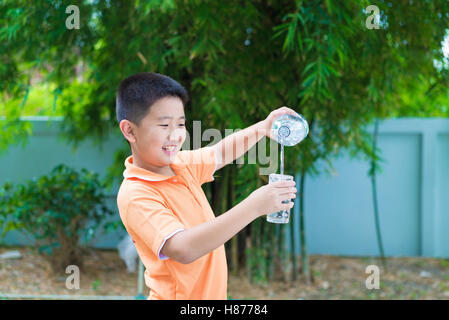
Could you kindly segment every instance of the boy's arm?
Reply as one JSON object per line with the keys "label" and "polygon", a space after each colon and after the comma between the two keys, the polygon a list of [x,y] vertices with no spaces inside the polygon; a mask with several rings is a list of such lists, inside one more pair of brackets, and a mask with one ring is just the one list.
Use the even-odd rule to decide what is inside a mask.
{"label": "boy's arm", "polygon": [[295,111],[285,106],[274,110],[269,114],[265,120],[260,121],[253,125],[245,129],[236,132],[226,137],[216,144],[212,146],[217,157],[217,162],[218,160],[216,171],[243,155],[264,136],[271,138],[271,126],[274,119],[283,114],[287,114],[298,115]]}
{"label": "boy's arm", "polygon": [[290,210],[295,202],[289,201],[294,198],[297,191],[294,187],[295,181],[278,181],[274,183],[263,185],[251,193],[248,197],[226,212],[213,219],[177,233],[166,242],[161,251],[161,253],[183,264],[188,264],[194,261],[222,245],[234,236],[251,222],[260,216],[273,212],[284,210]]}
{"label": "boy's arm", "polygon": [[217,166],[216,170],[220,169],[226,165],[232,162],[243,155],[262,138],[265,134],[263,130],[265,122],[261,121],[249,127],[242,130],[237,131],[230,135],[226,137],[216,144],[212,146],[217,157]]}
{"label": "boy's arm", "polygon": [[238,204],[226,212],[211,220],[175,234],[174,236],[167,240],[161,251],[162,254],[171,258],[183,264],[187,264],[192,262],[223,244],[231,238],[260,215],[257,208],[253,208],[251,202],[243,201]]}

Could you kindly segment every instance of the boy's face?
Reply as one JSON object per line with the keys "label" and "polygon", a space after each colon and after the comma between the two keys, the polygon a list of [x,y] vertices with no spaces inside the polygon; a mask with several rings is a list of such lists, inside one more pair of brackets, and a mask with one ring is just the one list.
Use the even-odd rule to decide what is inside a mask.
{"label": "boy's face", "polygon": [[[172,163],[177,153],[181,148],[186,138],[185,117],[183,103],[178,97],[164,97],[152,105],[148,113],[142,120],[139,126],[129,122],[128,123],[132,128],[132,134],[127,137],[132,146],[135,164],[142,167],[157,173],[162,169]],[[122,132],[126,131],[126,128],[122,128]]]}

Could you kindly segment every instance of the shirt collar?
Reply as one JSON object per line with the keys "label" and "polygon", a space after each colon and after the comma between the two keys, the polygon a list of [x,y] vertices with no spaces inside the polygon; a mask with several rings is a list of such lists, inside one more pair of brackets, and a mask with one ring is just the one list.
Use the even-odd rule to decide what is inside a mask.
{"label": "shirt collar", "polygon": [[[151,181],[163,181],[172,178],[172,176],[167,176],[150,171],[136,166],[133,162],[133,155],[127,157],[124,163],[126,168],[123,173],[123,178],[137,178],[142,180]],[[177,176],[180,172],[185,168],[185,163],[182,162],[178,156],[179,151],[174,160],[170,165]]]}

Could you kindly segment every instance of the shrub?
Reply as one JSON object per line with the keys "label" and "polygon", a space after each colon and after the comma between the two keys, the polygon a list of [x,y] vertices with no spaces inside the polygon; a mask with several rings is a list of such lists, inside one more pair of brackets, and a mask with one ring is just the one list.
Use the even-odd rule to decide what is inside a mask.
{"label": "shrub", "polygon": [[[106,207],[105,202],[104,186],[100,182],[97,174],[84,169],[78,172],[62,164],[55,167],[49,175],[45,175],[15,186],[9,182],[0,187],[0,225],[4,226],[1,236],[2,239],[8,231],[15,230],[21,231],[26,235],[33,235],[37,246],[39,250],[49,262],[54,272],[58,273],[65,272],[65,268],[69,265],[77,265],[81,270],[83,266],[83,256],[86,252],[88,243],[101,223],[108,215],[112,215],[113,211]],[[111,222],[104,226],[111,229]],[[92,220],[92,225],[86,225]]]}

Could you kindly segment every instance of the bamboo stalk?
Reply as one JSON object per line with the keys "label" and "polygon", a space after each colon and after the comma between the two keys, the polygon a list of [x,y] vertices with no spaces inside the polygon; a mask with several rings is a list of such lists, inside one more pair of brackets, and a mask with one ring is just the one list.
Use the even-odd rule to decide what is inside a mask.
{"label": "bamboo stalk", "polygon": [[272,271],[273,259],[271,243],[270,239],[273,238],[272,233],[272,223],[267,222],[265,217],[263,217],[264,235],[264,246],[265,260],[266,258],[265,265],[265,276],[267,280],[271,279],[272,275]]}
{"label": "bamboo stalk", "polygon": [[291,209],[289,222],[290,234],[290,240],[291,252],[290,256],[293,268],[292,271],[292,279],[294,282],[297,278],[297,267],[296,260],[295,247],[294,228],[294,217],[293,210]]}
{"label": "bamboo stalk", "polygon": [[371,161],[371,172],[370,172],[372,187],[372,191],[374,211],[375,224],[377,240],[381,258],[382,264],[387,272],[387,263],[385,258],[382,240],[380,226],[379,218],[378,201],[377,195],[376,174],[376,163],[375,152],[377,147],[378,127],[378,119],[376,119],[375,124],[373,136],[373,146],[372,144],[373,151],[373,155]]}
{"label": "bamboo stalk", "polygon": [[[260,270],[259,269],[260,265],[257,263],[258,255],[258,251],[261,245],[260,232],[260,220],[262,219],[258,218],[252,223],[251,234],[252,246],[252,250],[249,251],[250,270],[252,274],[251,279],[253,279],[254,281],[255,276],[259,274]],[[261,183],[260,179],[258,174],[256,182],[256,189],[260,187]],[[258,277],[255,278],[258,279]]]}
{"label": "bamboo stalk", "polygon": [[[222,169],[223,175],[222,180],[222,184],[221,191],[222,189],[222,194],[220,198],[220,213],[223,213],[227,211],[228,205],[228,194],[229,172],[229,168],[230,167],[226,166]],[[225,248],[227,259],[229,258],[229,253],[231,249],[230,246],[230,242],[226,242],[225,244]]]}
{"label": "bamboo stalk", "polygon": [[284,224],[279,224],[280,230],[280,240],[279,238],[280,244],[280,258],[281,270],[283,274],[283,278],[285,282],[289,282],[288,265],[288,258],[287,247],[286,234],[286,230],[287,226]]}
{"label": "bamboo stalk", "polygon": [[282,247],[281,230],[281,226],[280,224],[276,224],[275,228],[276,230],[276,263],[278,263],[279,267],[277,271],[280,272],[282,272],[282,262],[281,255]]}
{"label": "bamboo stalk", "polygon": [[[237,233],[231,240],[232,274],[237,276],[238,272],[238,239],[239,233]],[[229,178],[228,185],[229,188],[228,193],[228,204],[229,210],[235,203],[235,192],[234,188],[235,170],[235,165],[231,163],[230,168]]]}
{"label": "bamboo stalk", "polygon": [[306,245],[305,229],[304,214],[304,196],[305,174],[305,169],[302,169],[300,181],[300,192],[299,190],[300,198],[300,226],[301,248],[302,274],[303,274],[308,285],[311,283],[310,274],[310,269],[309,262]]}
{"label": "bamboo stalk", "polygon": [[276,229],[274,224],[266,222],[268,229],[269,238],[268,243],[269,257],[268,268],[268,272],[267,276],[270,281],[274,280],[275,271],[276,255],[277,250],[276,249]]}

